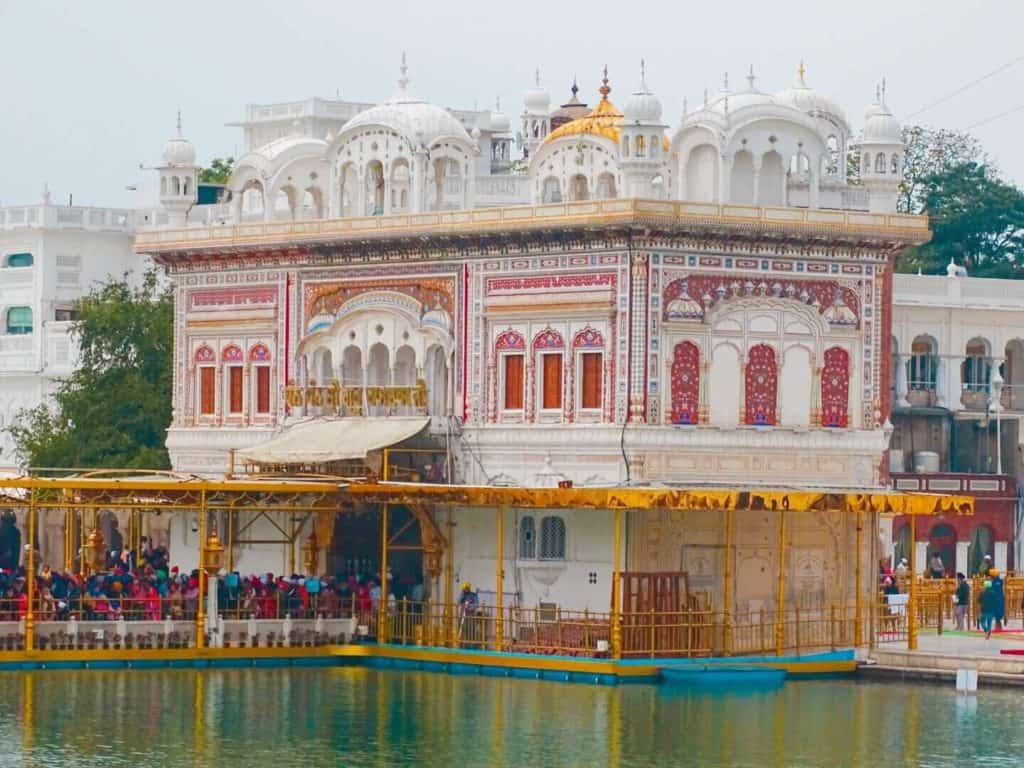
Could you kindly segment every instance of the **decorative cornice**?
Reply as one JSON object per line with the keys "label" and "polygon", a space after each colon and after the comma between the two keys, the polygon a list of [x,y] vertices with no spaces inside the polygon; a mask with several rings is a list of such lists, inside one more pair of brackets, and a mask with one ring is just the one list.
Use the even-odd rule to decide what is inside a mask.
{"label": "decorative cornice", "polygon": [[247,266],[261,265],[264,259],[310,264],[342,263],[354,257],[367,256],[376,262],[401,261],[443,257],[466,258],[613,247],[630,243],[638,247],[712,247],[727,251],[756,249],[762,253],[788,254],[803,249],[864,249],[892,252],[930,239],[927,217],[796,208],[768,208],[635,199],[621,199],[536,206],[525,206],[423,214],[238,225],[234,226],[151,231],[138,234],[134,248],[167,265],[243,256]]}

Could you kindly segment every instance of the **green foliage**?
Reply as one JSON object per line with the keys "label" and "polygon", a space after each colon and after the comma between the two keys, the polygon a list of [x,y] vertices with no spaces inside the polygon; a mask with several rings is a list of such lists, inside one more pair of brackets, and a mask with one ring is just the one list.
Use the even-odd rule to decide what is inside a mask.
{"label": "green foliage", "polygon": [[8,430],[15,442],[18,458],[30,466],[168,468],[170,463],[164,442],[171,415],[173,301],[171,289],[160,289],[156,270],[150,270],[136,288],[126,279],[113,279],[97,288],[81,301],[79,319],[72,327],[80,348],[80,366],[69,378],[61,381],[52,401],[22,412]]}
{"label": "green foliage", "polygon": [[928,181],[955,167],[970,163],[991,167],[977,139],[967,133],[946,129],[935,129],[921,126],[911,125],[903,127],[904,155],[903,178],[897,203],[897,210],[902,213],[920,214],[926,210],[926,199],[929,193]]}
{"label": "green foliage", "polygon": [[201,169],[199,177],[201,182],[205,183],[226,185],[228,182],[232,173],[235,160],[231,157],[226,158],[214,158],[208,167]]}
{"label": "green foliage", "polygon": [[972,162],[965,162],[922,177],[918,187],[924,209],[930,214],[933,237],[929,243],[908,251],[898,265],[900,271],[934,273],[942,273],[951,260],[967,269],[971,276],[1010,278],[1024,276],[1024,191],[1001,180],[990,167]]}

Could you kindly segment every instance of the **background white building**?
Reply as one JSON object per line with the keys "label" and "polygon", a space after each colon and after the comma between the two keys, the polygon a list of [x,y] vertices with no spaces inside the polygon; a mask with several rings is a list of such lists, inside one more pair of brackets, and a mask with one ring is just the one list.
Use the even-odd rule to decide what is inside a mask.
{"label": "background white building", "polygon": [[0,207],[0,431],[0,467],[16,464],[10,436],[5,432],[20,410],[37,405],[54,390],[57,380],[70,374],[76,364],[77,350],[70,328],[77,315],[78,302],[95,284],[137,269],[146,260],[133,252],[135,213],[130,210],[55,204],[46,192],[40,204]]}

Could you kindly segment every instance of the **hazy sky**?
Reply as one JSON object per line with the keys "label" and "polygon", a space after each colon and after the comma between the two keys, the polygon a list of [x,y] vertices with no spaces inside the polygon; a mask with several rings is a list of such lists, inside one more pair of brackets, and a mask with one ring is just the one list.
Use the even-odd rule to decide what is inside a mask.
{"label": "hazy sky", "polygon": [[[203,0],[64,0],[0,0],[0,204],[36,202],[46,181],[59,200],[73,192],[76,204],[131,205],[137,198],[126,187],[140,182],[139,164],[153,165],[181,107],[186,133],[196,144],[201,162],[238,151],[241,131],[223,125],[241,118],[244,105],[317,96],[381,101],[394,91],[400,52],[407,49],[414,94],[451,107],[491,106],[498,95],[514,126],[536,66],[555,104],[565,100],[573,75],[578,75],[584,99],[594,105],[601,66],[608,63],[614,100],[622,102],[638,81],[639,59],[647,59],[648,83],[664,104],[666,122],[677,127],[684,95],[696,106],[705,87],[717,91],[727,70],[733,90],[746,84],[743,77],[753,63],[761,89],[772,91],[791,85],[801,58],[806,62],[808,84],[835,97],[846,109],[856,131],[879,78],[887,77],[890,108],[901,118],[1023,55],[1024,2],[1013,0],[867,0],[850,2],[730,1],[623,2],[399,0],[354,3],[346,0]],[[915,120],[960,129],[1024,104],[1024,60]],[[973,130],[1008,177],[1024,183],[1024,108]]]}

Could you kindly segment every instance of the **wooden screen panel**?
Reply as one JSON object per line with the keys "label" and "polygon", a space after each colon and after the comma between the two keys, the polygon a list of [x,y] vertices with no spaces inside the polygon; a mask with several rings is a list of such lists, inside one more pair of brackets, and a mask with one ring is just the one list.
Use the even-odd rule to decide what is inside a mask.
{"label": "wooden screen panel", "polygon": [[237,414],[242,412],[243,396],[243,372],[241,366],[232,366],[229,369],[229,413]]}
{"label": "wooden screen panel", "polygon": [[200,368],[200,413],[203,415],[213,415],[215,412],[215,392],[216,394],[215,379],[216,374],[215,368],[208,366]]}
{"label": "wooden screen panel", "polygon": [[582,370],[581,387],[581,398],[580,407],[584,409],[601,409],[602,383],[602,353],[597,352],[581,353],[581,366]]}
{"label": "wooden screen panel", "polygon": [[542,354],[543,368],[542,391],[542,408],[555,410],[562,408],[562,354]]}
{"label": "wooden screen panel", "polygon": [[270,412],[270,368],[265,366],[259,366],[256,369],[256,412],[260,414],[266,414]]}
{"label": "wooden screen panel", "polygon": [[524,397],[523,375],[524,367],[524,355],[504,355],[504,410],[522,410]]}

